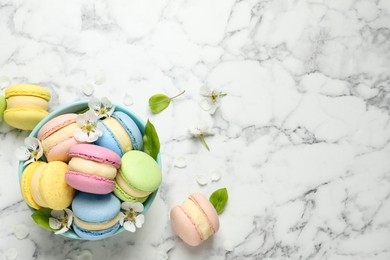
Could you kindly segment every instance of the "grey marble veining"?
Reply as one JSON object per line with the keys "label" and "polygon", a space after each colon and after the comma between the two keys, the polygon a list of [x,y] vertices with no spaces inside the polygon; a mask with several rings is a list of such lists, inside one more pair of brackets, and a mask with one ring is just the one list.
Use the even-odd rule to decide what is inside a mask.
{"label": "grey marble veining", "polygon": [[[0,187],[0,259],[329,259],[346,260],[390,258],[390,78],[390,0],[280,0],[272,1],[250,0],[129,1],[121,0],[43,1],[0,0],[0,87],[20,83],[34,83],[47,87],[52,93],[50,111],[74,101],[88,98],[83,92],[93,89],[96,97],[109,97],[111,101],[123,105],[129,97],[133,102],[128,108],[154,123],[161,138],[164,179],[155,201],[146,216],[145,226],[134,234],[126,233],[98,242],[76,241],[52,234],[35,225],[19,191],[17,174],[18,166],[13,151],[22,144],[29,132],[12,129],[5,124],[0,127],[0,156],[2,181]],[[230,197],[225,211],[220,215],[221,229],[214,237],[196,248],[188,247],[174,235],[169,222],[169,209],[183,201],[192,191],[199,191],[208,196],[218,187],[227,187]],[[207,86],[229,94],[222,98],[218,110],[212,115],[201,109],[200,86]],[[186,90],[183,96],[174,100],[167,110],[157,115],[152,115],[148,107],[148,98],[157,92],[172,96]],[[206,139],[212,151],[207,151],[199,140],[190,136],[188,129],[205,121],[216,133]],[[200,186],[197,182],[199,175],[210,179],[208,185]],[[211,181],[211,176],[216,173],[222,177],[217,181]],[[177,167],[177,160],[186,161],[184,168]]]}

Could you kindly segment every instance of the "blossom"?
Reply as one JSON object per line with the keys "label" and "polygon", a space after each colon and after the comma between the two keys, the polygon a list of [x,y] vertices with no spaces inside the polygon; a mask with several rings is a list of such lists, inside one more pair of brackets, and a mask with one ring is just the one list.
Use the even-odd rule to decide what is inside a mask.
{"label": "blossom", "polygon": [[124,227],[127,231],[134,232],[136,231],[136,228],[141,228],[145,220],[143,214],[138,214],[141,213],[144,209],[143,203],[137,202],[138,203],[122,202],[121,207],[125,212],[122,213],[123,215],[120,220],[120,225]]}
{"label": "blossom", "polygon": [[66,208],[67,209],[61,210],[52,210],[51,212],[51,216],[53,216],[49,218],[49,226],[53,229],[58,231],[55,231],[55,234],[60,234],[64,233],[69,230],[70,227],[73,221],[73,215],[71,210]]}
{"label": "blossom", "polygon": [[24,161],[25,161],[24,165],[26,165],[37,160],[42,157],[43,153],[43,150],[41,142],[36,138],[34,137],[26,137],[24,141],[24,146],[21,147],[16,150],[16,156],[19,160]]}
{"label": "blossom", "polygon": [[81,142],[93,142],[95,141],[103,134],[104,128],[103,124],[99,121],[99,119],[95,113],[93,113],[95,112],[90,110],[85,113],[78,116],[76,120],[78,127],[75,129],[74,134],[75,139]]}
{"label": "blossom", "polygon": [[88,105],[90,110],[94,111],[94,112],[98,118],[110,117],[114,111],[115,110],[115,106],[111,103],[107,97],[104,97],[100,100],[96,98],[92,98],[89,102]]}
{"label": "blossom", "polygon": [[226,96],[227,94],[204,86],[202,86],[199,91],[200,95],[203,96],[202,101],[201,99],[200,105],[203,110],[207,111],[211,114],[214,114],[220,104],[220,98]]}
{"label": "blossom", "polygon": [[212,128],[210,125],[205,122],[200,122],[188,130],[190,131],[189,132],[193,137],[200,138],[206,149],[210,151],[210,149],[208,145],[205,140],[206,135],[207,136],[210,136],[216,134],[217,130],[216,128]]}

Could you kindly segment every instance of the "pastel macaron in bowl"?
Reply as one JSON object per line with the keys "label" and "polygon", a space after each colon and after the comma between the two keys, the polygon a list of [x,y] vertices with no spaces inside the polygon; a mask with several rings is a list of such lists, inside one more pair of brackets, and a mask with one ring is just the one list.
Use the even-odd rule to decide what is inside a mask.
{"label": "pastel macaron in bowl", "polygon": [[47,112],[51,96],[50,92],[46,89],[42,87],[36,85],[28,84],[20,84],[6,88],[5,92],[5,96],[7,104],[7,108],[4,113],[4,121],[11,126],[18,129],[25,130],[32,130],[44,117],[48,115],[48,112]]}
{"label": "pastel macaron in bowl", "polygon": [[88,240],[99,240],[110,236],[116,233],[120,227],[119,221],[120,221],[122,214],[120,211],[121,205],[120,200],[111,193],[107,194],[95,194],[79,192],[74,199],[72,203],[72,208],[74,219],[73,224],[73,228],[77,235],[82,238]]}
{"label": "pastel macaron in bowl", "polygon": [[157,190],[161,183],[162,179],[162,175],[161,170],[157,162],[147,154],[143,152],[134,150],[125,153],[121,159],[121,166],[115,179],[116,185],[115,184],[114,194],[123,201],[132,202],[140,202],[142,203],[147,200],[150,194]]}
{"label": "pastel macaron in bowl", "polygon": [[113,151],[103,147],[91,144],[78,144],[73,146],[69,150],[69,155],[71,159],[69,162],[69,169],[65,177],[68,184],[76,189],[80,191],[96,194],[104,194],[111,193],[115,187],[115,182],[114,180],[121,162],[121,158]]}
{"label": "pastel macaron in bowl", "polygon": [[[88,104],[89,100],[82,100],[61,107],[53,111],[43,119],[38,124],[32,131],[29,136],[32,137],[37,137],[40,130],[43,126],[51,120],[59,116],[66,114],[73,113],[77,114],[88,109]],[[143,135],[145,127],[145,122],[141,118],[131,111],[121,105],[115,104],[115,112],[121,112],[125,114],[133,120],[141,133]],[[146,214],[153,202],[157,194],[157,189],[148,196],[148,198],[143,202],[144,208],[142,214]],[[73,239],[78,239],[85,240],[86,238],[80,237],[77,233],[72,230],[68,230],[68,231],[60,235]],[[19,166],[19,181],[21,184],[23,177],[23,173],[25,169],[30,166],[25,166],[23,161],[20,161]],[[113,235],[115,235],[125,230],[123,227],[120,227]],[[161,168],[161,160],[159,155],[156,160],[159,167]],[[24,198],[27,204],[30,208],[33,213],[36,209],[28,204],[28,200]],[[46,158],[42,158],[40,159],[46,162]]]}
{"label": "pastel macaron in bowl", "polygon": [[77,126],[76,120],[78,115],[74,113],[67,113],[62,115],[57,116],[51,119],[44,124],[40,128],[37,134],[37,138],[42,142],[43,150],[46,157],[47,161],[59,161],[68,162],[70,159],[68,152],[71,147],[79,143],[74,137],[73,134]]}
{"label": "pastel macaron in bowl", "polygon": [[219,228],[219,218],[215,209],[208,199],[200,193],[193,193],[181,204],[171,209],[170,216],[172,226],[175,232],[183,241],[192,246],[197,246],[217,232]]}
{"label": "pastel macaron in bowl", "polygon": [[104,127],[104,131],[102,136],[94,144],[108,148],[116,152],[121,157],[127,152],[131,150],[143,150],[143,144],[142,133],[133,118],[127,114],[121,111],[115,111],[111,117],[104,118],[102,121]]}
{"label": "pastel macaron in bowl", "polygon": [[42,161],[38,161],[30,164],[24,169],[21,180],[20,185],[22,195],[28,205],[34,209],[38,209],[41,207],[49,208],[57,210],[61,210],[70,206],[76,191],[65,182],[65,174],[68,170],[68,166],[66,163],[57,161],[47,163]]}

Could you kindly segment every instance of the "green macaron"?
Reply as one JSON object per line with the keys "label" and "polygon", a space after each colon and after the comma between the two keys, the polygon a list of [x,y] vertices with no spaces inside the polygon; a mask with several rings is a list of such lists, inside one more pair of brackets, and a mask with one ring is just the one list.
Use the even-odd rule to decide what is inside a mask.
{"label": "green macaron", "polygon": [[3,120],[4,112],[6,109],[6,101],[4,96],[0,94],[0,124],[1,124]]}
{"label": "green macaron", "polygon": [[142,151],[132,150],[124,154],[121,159],[121,166],[115,180],[116,184],[114,194],[123,201],[136,202],[144,202],[152,192],[156,191],[160,185],[162,180],[162,175],[160,167],[152,157]]}

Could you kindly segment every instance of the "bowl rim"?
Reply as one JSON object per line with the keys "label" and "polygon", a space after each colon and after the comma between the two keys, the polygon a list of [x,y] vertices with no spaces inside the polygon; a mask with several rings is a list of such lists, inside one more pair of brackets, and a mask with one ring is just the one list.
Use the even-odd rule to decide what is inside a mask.
{"label": "bowl rim", "polygon": [[[40,121],[34,128],[29,135],[29,137],[37,137],[38,132],[44,124],[45,124],[50,120],[60,115],[68,113],[76,113],[88,108],[88,104],[89,100],[80,100],[59,107],[51,112]],[[112,104],[116,107],[114,111],[119,111],[123,112],[131,117],[134,121],[140,130],[142,135],[144,134],[145,122],[137,115],[129,109],[115,103]],[[141,213],[145,214],[148,210],[153,202],[157,194],[158,189],[150,194],[146,201],[143,202],[144,206],[144,211]],[[69,230],[61,235],[71,239],[88,240],[78,236],[73,230]],[[28,166],[24,166],[24,161],[19,162],[18,170],[19,186],[20,184],[24,169]],[[161,169],[162,168],[161,157],[159,153],[156,161]],[[116,235],[124,231],[124,228],[121,226],[114,234],[108,237]],[[85,107],[77,111],[71,110],[77,107]],[[24,201],[31,211],[35,212],[36,210],[32,208]]]}

